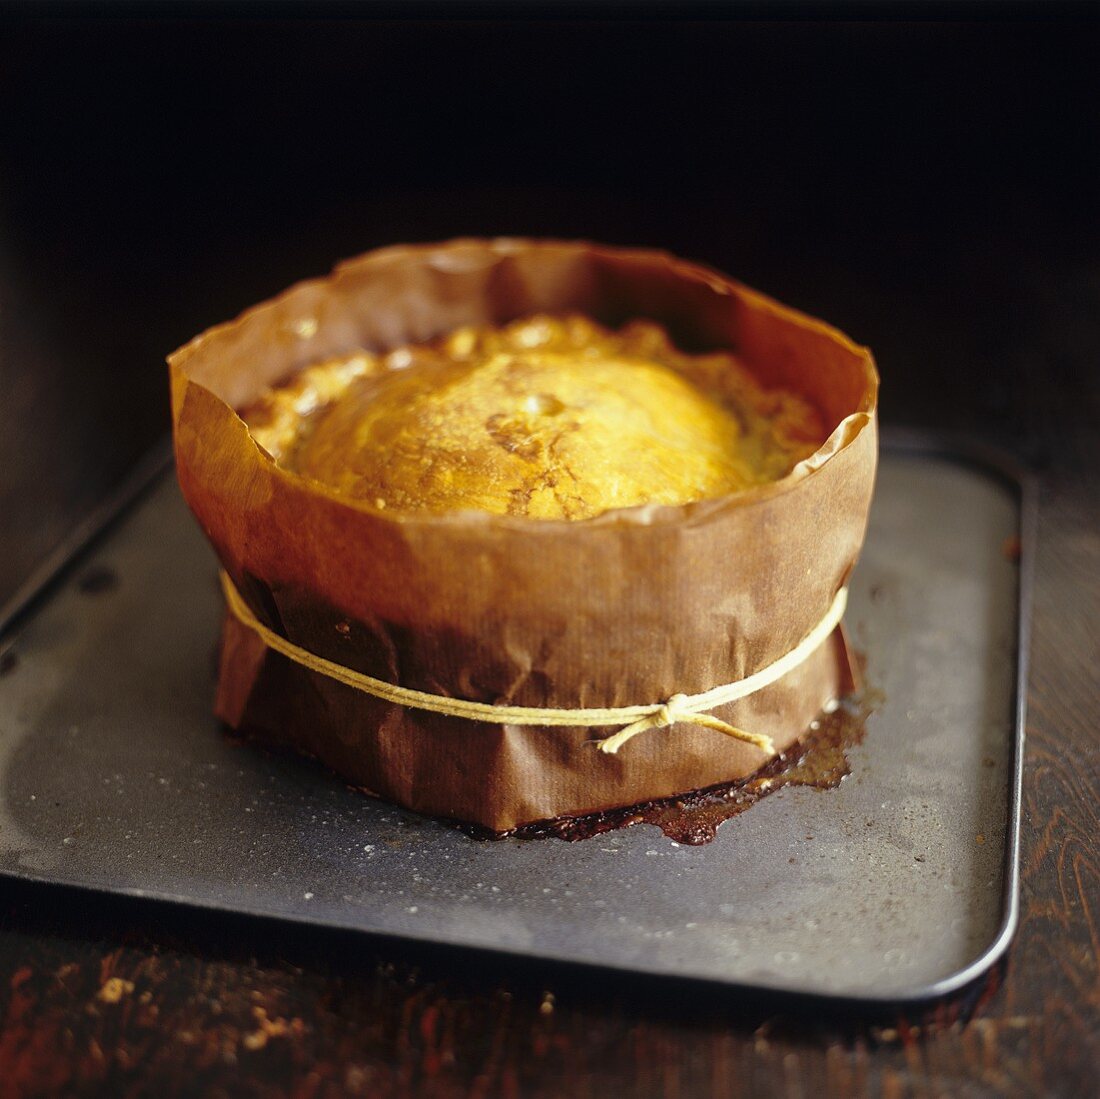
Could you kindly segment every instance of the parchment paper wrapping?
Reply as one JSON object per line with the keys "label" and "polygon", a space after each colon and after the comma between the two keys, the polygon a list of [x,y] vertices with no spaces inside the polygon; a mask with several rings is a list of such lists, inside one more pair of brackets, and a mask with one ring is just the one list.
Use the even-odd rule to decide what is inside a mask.
{"label": "parchment paper wrapping", "polygon": [[[784,307],[710,270],[658,253],[570,243],[508,239],[388,248],[360,257],[210,330],[170,356],[177,467],[183,493],[229,574],[258,618],[306,650],[379,678],[436,694],[514,705],[595,707],[653,703],[731,682],[769,664],[796,645],[824,615],[855,564],[864,535],[876,464],[876,373],[871,356],[834,329]],[[833,431],[824,446],[783,481],[732,496],[685,506],[624,509],[580,522],[532,520],[475,513],[398,517],[341,500],[316,484],[276,466],[234,411],[307,364],[361,347],[380,351],[472,324],[500,324],[533,312],[581,312],[613,328],[636,316],[661,322],[684,351],[733,348],[766,384],[794,388],[816,402]],[[749,774],[766,761],[758,749],[713,731],[684,725],[641,733],[612,756],[589,743],[615,730],[501,726],[445,717],[382,702],[274,655],[235,619],[226,619],[215,712],[230,726],[316,757],[353,783],[417,811],[472,821],[495,830],[679,793]],[[769,688],[714,712],[736,726],[772,736],[779,751],[797,739],[823,705],[851,684],[849,658],[839,630],[812,658]]]}

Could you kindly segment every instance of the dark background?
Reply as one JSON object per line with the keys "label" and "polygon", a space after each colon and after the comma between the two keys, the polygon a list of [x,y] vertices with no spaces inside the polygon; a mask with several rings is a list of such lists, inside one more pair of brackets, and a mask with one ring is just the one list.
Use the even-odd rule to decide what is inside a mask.
{"label": "dark background", "polygon": [[899,21],[929,10],[909,5],[839,9],[864,21],[640,19],[641,9],[592,8],[601,18],[546,20],[571,9],[516,7],[507,21],[455,4],[461,19],[349,19],[348,11],[383,12],[368,6],[338,9],[256,6],[215,17],[205,5],[116,7],[0,7],[0,515],[22,534],[0,565],[0,604],[71,525],[168,428],[165,354],[198,331],[348,256],[377,245],[466,234],[546,234],[663,247],[713,265],[838,325],[875,350],[883,373],[883,420],[964,428],[1037,459],[1036,409],[1015,401],[1030,372],[1049,372],[1054,344],[1036,353],[1029,340],[1038,327],[1091,324],[1100,280],[1098,38],[1082,7],[957,8],[972,22]]}

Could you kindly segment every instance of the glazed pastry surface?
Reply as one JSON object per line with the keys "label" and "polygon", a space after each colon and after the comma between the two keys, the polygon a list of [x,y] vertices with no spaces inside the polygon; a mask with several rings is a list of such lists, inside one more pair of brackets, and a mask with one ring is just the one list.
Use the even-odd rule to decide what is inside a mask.
{"label": "glazed pastry surface", "polygon": [[254,437],[281,465],[382,510],[440,513],[469,509],[546,519],[585,519],[612,509],[645,504],[680,504],[721,496],[782,477],[825,441],[820,416],[808,401],[789,392],[763,389],[730,352],[690,355],[677,351],[660,325],[637,320],[615,333],[583,317],[534,316],[502,327],[468,327],[428,344],[403,347],[382,357],[363,352],[311,366],[242,413]]}

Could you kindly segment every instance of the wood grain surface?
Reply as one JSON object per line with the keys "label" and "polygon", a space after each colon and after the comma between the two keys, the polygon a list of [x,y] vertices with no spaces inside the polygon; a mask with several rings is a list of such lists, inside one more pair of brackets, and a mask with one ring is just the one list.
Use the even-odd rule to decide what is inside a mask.
{"label": "wood grain surface", "polygon": [[[1042,484],[1024,785],[1020,927],[1005,963],[965,992],[915,1011],[877,1013],[582,972],[129,902],[96,899],[76,892],[0,882],[0,1099],[36,1096],[551,1097],[887,1097],[1088,1096],[1097,1094],[1100,1071],[1100,240],[1094,212],[1071,202],[1099,179],[1094,151],[1052,158],[1063,142],[1041,120],[1058,105],[1086,138],[1097,102],[1086,109],[1065,58],[1082,58],[1080,32],[1031,30],[984,44],[971,28],[962,40],[928,29],[903,60],[905,80],[925,70],[929,58],[965,73],[983,56],[982,79],[1007,96],[1019,64],[1033,66],[1027,95],[1041,97],[1034,117],[1004,123],[1049,139],[1039,168],[983,147],[970,162],[961,142],[920,179],[933,189],[869,207],[870,228],[859,238],[856,214],[829,220],[783,191],[771,223],[762,200],[751,229],[737,229],[726,196],[700,193],[659,231],[649,216],[659,199],[634,200],[626,187],[546,213],[541,191],[454,189],[448,194],[479,227],[511,229],[510,215],[533,231],[596,235],[668,246],[724,267],[852,331],[879,353],[887,423],[948,428],[1005,446],[1039,468]],[[445,235],[446,217],[423,214],[423,192],[372,200],[374,244],[398,236]],[[977,191],[964,207],[934,191],[934,175],[954,171],[961,156]],[[227,315],[249,299],[203,297],[192,277],[187,315]],[[11,251],[0,276],[34,289],[28,272],[48,254]],[[35,478],[34,449],[12,445],[3,471],[15,484]],[[12,367],[12,332],[29,347],[37,321],[27,313],[16,328],[0,326],[0,360]],[[30,88],[41,42],[26,40],[17,50]],[[792,209],[821,220],[821,232],[782,228]],[[47,372],[28,409],[42,404],[70,366]],[[25,223],[46,234],[48,220],[26,192]],[[880,58],[883,41],[859,39],[850,56]],[[165,414],[162,402],[133,431],[144,439]],[[147,338],[165,350],[179,334],[152,326]],[[0,153],[13,140],[10,117],[0,119]],[[163,232],[150,212],[133,234]],[[872,167],[864,199],[887,185]],[[815,56],[809,36],[798,34],[802,58]],[[886,60],[876,63],[876,80],[890,80]],[[145,301],[128,316],[158,316]],[[0,551],[19,535],[0,529]],[[321,269],[311,258],[295,274]],[[833,32],[830,50],[849,42]]]}

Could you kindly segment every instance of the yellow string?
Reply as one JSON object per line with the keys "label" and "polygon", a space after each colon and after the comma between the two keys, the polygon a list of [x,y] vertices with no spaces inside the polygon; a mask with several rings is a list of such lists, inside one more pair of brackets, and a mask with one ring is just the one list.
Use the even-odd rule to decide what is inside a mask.
{"label": "yellow string", "polygon": [[746,678],[694,695],[675,694],[664,703],[603,708],[548,708],[490,704],[431,694],[375,678],[313,654],[271,630],[256,618],[225,571],[221,573],[221,583],[228,609],[240,623],[255,633],[267,647],[304,667],[373,696],[403,706],[475,721],[532,726],[587,727],[626,725],[620,731],[597,742],[600,750],[612,754],[633,737],[646,730],[684,723],[710,728],[774,754],[774,745],[769,737],[740,730],[707,712],[722,705],[746,697],[777,681],[804,661],[825,641],[842,619],[847,600],[847,589],[841,588],[825,616],[801,642],[782,657]]}

